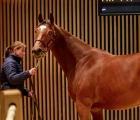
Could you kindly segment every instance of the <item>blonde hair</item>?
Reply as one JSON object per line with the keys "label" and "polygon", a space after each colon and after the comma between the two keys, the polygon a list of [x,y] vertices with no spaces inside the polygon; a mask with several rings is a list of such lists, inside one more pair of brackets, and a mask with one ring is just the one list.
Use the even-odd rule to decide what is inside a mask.
{"label": "blonde hair", "polygon": [[12,45],[6,48],[5,53],[5,58],[7,58],[9,54],[10,53],[14,51],[12,50],[16,49],[14,48],[19,49],[23,47],[26,48],[26,45],[20,41],[15,41]]}

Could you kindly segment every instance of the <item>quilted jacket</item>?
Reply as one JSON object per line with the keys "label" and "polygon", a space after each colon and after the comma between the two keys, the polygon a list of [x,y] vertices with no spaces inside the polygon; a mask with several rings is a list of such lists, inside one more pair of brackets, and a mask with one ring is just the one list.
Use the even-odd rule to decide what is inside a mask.
{"label": "quilted jacket", "polygon": [[23,95],[27,96],[29,91],[27,88],[24,88],[24,80],[25,80],[30,77],[29,70],[23,72],[22,67],[20,63],[20,62],[22,59],[10,53],[9,55],[4,62],[2,66],[1,74],[0,75],[0,79],[2,86],[2,90],[11,89],[19,89]]}

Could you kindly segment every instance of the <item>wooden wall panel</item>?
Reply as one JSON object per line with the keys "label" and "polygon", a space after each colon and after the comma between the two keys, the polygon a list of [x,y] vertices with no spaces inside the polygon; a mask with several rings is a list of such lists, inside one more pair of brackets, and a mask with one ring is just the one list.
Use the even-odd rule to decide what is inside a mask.
{"label": "wooden wall panel", "polygon": [[[0,45],[0,55],[1,57],[0,62],[0,66],[3,62],[3,49]],[[2,25],[2,1],[0,1],[0,12],[1,10],[0,15],[0,25]],[[0,29],[0,41],[1,39],[0,44],[4,44],[2,42],[2,36],[3,38],[2,34],[2,30],[3,30],[1,26]]]}
{"label": "wooden wall panel", "polygon": [[[27,46],[26,54],[22,61],[23,69],[26,70],[31,68],[36,65],[37,61],[32,55],[31,51],[34,44],[34,33],[35,29],[38,24],[37,16],[41,12],[45,19],[48,19],[49,13],[52,12],[54,16],[55,23],[60,26],[87,43],[88,44],[93,47],[100,48],[109,52],[116,55],[121,55],[139,52],[140,50],[140,15],[132,15],[110,16],[98,16],[98,0],[40,0],[0,0],[0,39],[0,58],[0,66],[1,68],[4,59],[3,58],[5,48],[17,40],[24,42]],[[37,75],[32,77],[32,81],[35,86],[35,93],[37,97],[39,105],[40,113],[44,120],[78,120],[77,110],[76,112],[75,104],[69,96],[67,88],[67,81],[66,77],[57,62],[50,50],[42,60],[39,66]],[[140,118],[139,111],[140,113],[140,109],[138,106],[137,108],[125,110],[115,111],[104,110],[104,116],[105,120],[139,120]],[[31,113],[33,108],[33,112],[35,120],[38,120],[38,114],[33,103],[30,98],[24,97],[23,100],[24,105],[23,106],[24,120],[31,120]],[[32,90],[31,86],[30,79],[25,81],[25,85],[27,88]]]}

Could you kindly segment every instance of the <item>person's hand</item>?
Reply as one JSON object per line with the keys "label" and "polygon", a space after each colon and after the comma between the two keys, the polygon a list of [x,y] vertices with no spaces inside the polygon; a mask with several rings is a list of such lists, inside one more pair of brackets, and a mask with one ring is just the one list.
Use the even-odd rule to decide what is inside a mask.
{"label": "person's hand", "polygon": [[28,92],[28,96],[31,98],[35,98],[34,97],[33,91],[29,91],[31,92]]}
{"label": "person's hand", "polygon": [[32,75],[36,74],[37,68],[33,68],[29,70],[29,74]]}

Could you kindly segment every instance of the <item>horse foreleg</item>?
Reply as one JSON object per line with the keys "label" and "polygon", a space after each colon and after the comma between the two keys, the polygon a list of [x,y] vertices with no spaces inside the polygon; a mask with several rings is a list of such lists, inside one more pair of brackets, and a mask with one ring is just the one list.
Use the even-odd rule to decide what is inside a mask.
{"label": "horse foreleg", "polygon": [[79,101],[76,101],[76,106],[77,110],[80,120],[89,120],[90,118],[90,107],[85,106],[84,104]]}
{"label": "horse foreleg", "polygon": [[93,108],[92,107],[91,111],[90,111],[93,117],[93,120],[103,120],[103,109]]}

